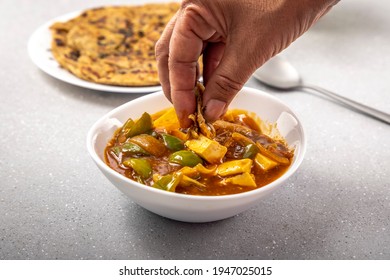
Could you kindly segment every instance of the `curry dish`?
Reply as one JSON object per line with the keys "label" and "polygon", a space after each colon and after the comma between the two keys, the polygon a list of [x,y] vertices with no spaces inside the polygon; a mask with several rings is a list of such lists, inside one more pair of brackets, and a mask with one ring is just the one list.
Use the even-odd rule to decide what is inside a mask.
{"label": "curry dish", "polygon": [[194,126],[187,129],[181,129],[173,107],[151,115],[145,112],[137,121],[130,119],[117,131],[105,149],[105,156],[106,164],[119,173],[131,179],[152,187],[173,192],[195,195],[206,195],[213,196],[240,193],[256,189],[268,184],[283,175],[289,167],[294,153],[282,137],[271,137],[265,134],[262,128],[265,124],[251,112],[236,109],[230,110],[220,119],[211,124],[206,123],[202,115],[201,98],[203,87],[199,84],[195,90],[198,97],[198,111],[189,117],[194,121]]}

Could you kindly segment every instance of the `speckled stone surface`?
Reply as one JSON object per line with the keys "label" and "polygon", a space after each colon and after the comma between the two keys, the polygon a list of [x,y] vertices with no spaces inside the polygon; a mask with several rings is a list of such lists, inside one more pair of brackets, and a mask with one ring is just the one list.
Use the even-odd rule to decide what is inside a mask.
{"label": "speckled stone surface", "polygon": [[[319,95],[306,92],[281,93],[266,89],[253,79],[247,81],[249,86],[269,91],[292,107],[303,121],[308,137],[307,155],[299,171],[281,188],[255,207],[235,217],[214,223],[200,224],[181,223],[157,216],[138,206],[112,186],[98,170],[87,153],[85,142],[88,129],[98,118],[115,107],[140,96],[136,94],[119,94],[93,91],[69,85],[50,77],[39,70],[28,57],[26,47],[28,39],[34,30],[49,19],[75,10],[112,3],[116,1],[93,1],[3,0],[0,4],[0,62],[0,259],[390,259],[390,126],[357,113]],[[283,53],[299,70],[306,80],[390,113],[390,3],[385,1],[344,0],[311,30]]]}

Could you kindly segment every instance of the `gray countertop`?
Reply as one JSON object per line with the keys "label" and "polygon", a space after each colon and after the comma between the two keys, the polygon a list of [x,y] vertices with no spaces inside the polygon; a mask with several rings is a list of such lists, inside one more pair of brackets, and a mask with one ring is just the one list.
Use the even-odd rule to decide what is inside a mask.
{"label": "gray countertop", "polygon": [[[29,37],[35,29],[49,19],[72,11],[114,2],[99,0],[93,1],[3,0],[0,4],[1,63],[0,72],[0,259],[390,259],[390,126],[350,110],[317,94],[305,92],[280,93],[265,88],[252,78],[247,85],[270,92],[292,107],[302,120],[308,136],[308,146],[305,159],[299,171],[282,187],[255,207],[232,218],[217,222],[202,224],[182,223],[163,218],[141,208],[111,185],[95,166],[87,152],[85,143],[87,131],[96,120],[115,107],[142,95],[124,94],[93,91],[66,84],[43,73],[29,59],[26,46]],[[313,28],[283,53],[299,69],[305,80],[390,113],[390,2],[382,1],[346,0],[341,2]]]}

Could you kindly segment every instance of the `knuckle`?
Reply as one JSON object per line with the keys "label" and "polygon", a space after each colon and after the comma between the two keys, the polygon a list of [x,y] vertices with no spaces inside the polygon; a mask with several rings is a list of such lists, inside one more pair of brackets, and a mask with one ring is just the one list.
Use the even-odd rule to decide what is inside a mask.
{"label": "knuckle", "polygon": [[193,0],[182,0],[181,5],[181,9],[184,10],[188,9],[188,7],[191,7],[195,1]]}
{"label": "knuckle", "polygon": [[198,3],[195,2],[197,1],[186,1],[184,0],[181,7],[182,19],[184,24],[191,26],[191,25],[196,26],[199,22],[202,17],[201,14],[201,8]]}
{"label": "knuckle", "polygon": [[169,67],[172,68],[182,68],[187,69],[196,70],[197,65],[197,61],[188,61],[177,59],[171,59],[173,58],[169,59]]}
{"label": "knuckle", "polygon": [[228,76],[220,74],[217,74],[217,78],[215,81],[216,88],[218,92],[218,93],[222,98],[226,100],[230,100],[239,90],[241,90],[244,85],[244,83],[238,81]]}

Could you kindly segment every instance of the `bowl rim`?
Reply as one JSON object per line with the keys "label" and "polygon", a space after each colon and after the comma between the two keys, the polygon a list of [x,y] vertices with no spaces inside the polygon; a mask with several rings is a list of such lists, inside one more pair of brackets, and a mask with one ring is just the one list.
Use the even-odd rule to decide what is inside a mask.
{"label": "bowl rim", "polygon": [[262,187],[249,191],[241,193],[213,196],[192,195],[166,191],[142,184],[132,180],[122,175],[111,168],[98,156],[93,146],[93,142],[94,136],[103,121],[111,117],[122,110],[130,104],[144,102],[159,96],[164,95],[163,91],[158,91],[135,99],[125,103],[117,107],[105,114],[96,121],[88,131],[86,142],[87,150],[97,166],[101,169],[118,179],[135,186],[144,190],[174,198],[201,201],[211,201],[215,200],[222,201],[229,201],[241,198],[252,197],[272,189],[286,181],[286,180],[292,176],[302,163],[306,150],[307,143],[306,134],[302,122],[291,108],[279,99],[272,95],[261,90],[249,87],[244,87],[238,92],[240,93],[243,91],[258,94],[265,96],[275,102],[280,103],[289,110],[289,112],[298,122],[302,141],[301,141],[299,157],[296,157],[294,162],[284,174],[274,181]]}

